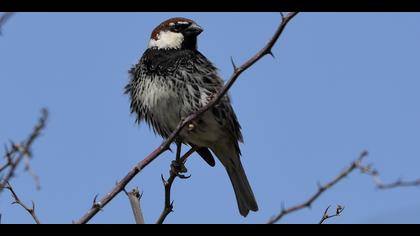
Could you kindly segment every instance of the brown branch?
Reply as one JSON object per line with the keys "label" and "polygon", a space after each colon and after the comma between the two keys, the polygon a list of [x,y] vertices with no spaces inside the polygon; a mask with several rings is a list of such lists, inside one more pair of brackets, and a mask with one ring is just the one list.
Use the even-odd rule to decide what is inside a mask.
{"label": "brown branch", "polygon": [[166,140],[157,148],[144,159],[134,166],[122,180],[118,182],[116,186],[105,196],[99,201],[99,207],[93,207],[84,214],[76,223],[83,224],[88,222],[93,217],[116,196],[120,193],[133,178],[159,156],[164,152],[168,150],[170,146],[182,130],[194,120],[216,104],[226,95],[228,91],[236,81],[240,75],[263,57],[272,54],[271,51],[273,47],[289,22],[293,18],[298,14],[296,12],[292,12],[281,18],[281,22],[275,33],[266,45],[260,51],[239,67],[234,69],[233,73],[228,81],[217,94],[208,104],[192,114],[182,121]]}
{"label": "brown branch", "polygon": [[313,203],[325,192],[333,187],[342,180],[355,170],[359,169],[360,164],[363,160],[368,155],[368,151],[363,151],[365,152],[362,152],[357,160],[351,163],[351,165],[343,171],[336,177],[331,181],[324,185],[319,185],[318,187],[318,191],[307,200],[304,202],[300,204],[287,208],[283,207],[280,213],[271,219],[269,220],[268,224],[273,224],[277,222],[283,218],[284,216],[303,209],[306,208],[310,208]]}
{"label": "brown branch", "polygon": [[10,18],[14,13],[10,12],[7,12],[3,14],[0,17],[0,35],[2,35],[2,28],[4,25]]}
{"label": "brown branch", "polygon": [[[5,146],[5,152],[4,159],[6,159],[6,163],[1,166],[0,169],[0,173],[7,169],[10,166],[14,165],[14,160],[15,154],[19,151],[19,147],[18,145],[11,142],[10,145],[11,148],[10,148],[7,146]],[[1,177],[0,179],[2,179]]]}
{"label": "brown branch", "polygon": [[[368,154],[367,150],[361,154],[357,160],[353,162],[350,166],[338,175],[335,179],[323,186],[319,185],[318,191],[307,200],[303,203],[286,209],[283,206],[280,213],[271,219],[269,220],[268,224],[273,224],[277,222],[285,216],[291,213],[301,210],[305,208],[310,208],[313,203],[326,191],[332,188],[339,182],[346,177],[351,173],[356,170],[360,170],[364,174],[368,175],[372,177],[377,188],[382,190],[386,189],[390,189],[402,187],[416,187],[420,186],[420,179],[409,181],[398,180],[394,182],[390,183],[385,183],[380,179],[379,174],[377,170],[372,169],[372,165],[363,165],[362,162]],[[330,207],[328,207],[324,213],[323,217],[320,222],[321,225],[325,220],[334,217],[339,216],[345,208],[338,206],[336,210],[336,214],[332,215],[328,215],[328,211]]]}
{"label": "brown branch", "polygon": [[25,167],[24,169],[33,179],[35,183],[36,189],[39,190],[41,189],[40,180],[39,176],[34,172],[30,164],[30,157],[26,155],[25,155],[24,159],[24,163]]}
{"label": "brown branch", "polygon": [[387,184],[381,183],[383,184],[377,184],[377,187],[380,189],[389,189],[401,187],[416,187],[420,186],[420,179],[419,179],[412,181],[408,181],[398,180],[392,183]]}
{"label": "brown branch", "polygon": [[322,224],[327,220],[331,218],[337,217],[341,215],[341,214],[344,210],[344,207],[343,207],[339,205],[336,208],[336,209],[335,213],[331,215],[328,213],[331,206],[328,206],[323,215],[321,220],[320,220],[319,224]]}
{"label": "brown branch", "polygon": [[[41,134],[46,125],[48,118],[48,111],[45,109],[41,109],[41,116],[38,122],[29,136],[21,145],[11,143],[12,147],[9,152],[6,152],[6,159],[8,159],[7,168],[2,168],[2,172],[8,168],[8,170],[4,177],[0,181],[0,193],[10,180],[15,174],[16,169],[24,158],[31,158],[32,156],[31,152],[31,148],[34,142]],[[36,178],[37,185],[39,185],[38,181]]]}
{"label": "brown branch", "polygon": [[136,224],[145,224],[145,223],[141,208],[140,201],[142,194],[140,194],[140,192],[138,188],[134,188],[132,191],[128,192],[124,190],[129,199],[130,203],[132,209]]}
{"label": "brown branch", "polygon": [[18,204],[28,212],[36,223],[37,224],[41,224],[40,220],[39,219],[36,214],[35,209],[35,204],[32,200],[32,207],[28,207],[27,205],[22,202],[10,184],[10,183],[7,182],[6,184],[7,185],[2,188],[9,190],[12,195],[14,199],[14,203],[13,201],[12,204]]}
{"label": "brown branch", "polygon": [[396,188],[403,187],[419,187],[420,185],[420,179],[415,180],[411,181],[405,181],[400,179],[396,181],[389,183],[384,183],[381,179],[378,171],[373,169],[372,170],[372,165],[363,166],[361,165],[358,167],[362,173],[371,176],[377,188],[383,190]]}
{"label": "brown branch", "polygon": [[175,160],[171,163],[170,173],[170,177],[166,181],[163,176],[164,175],[161,176],[165,190],[165,193],[164,208],[161,214],[156,223],[157,224],[162,224],[168,215],[172,212],[173,212],[173,201],[171,201],[171,191],[174,180],[178,177],[182,179],[187,179],[191,176],[186,176],[181,173],[187,173],[187,169],[185,168],[185,164],[187,160],[187,158],[193,154],[197,149],[198,148],[194,146],[186,153],[181,157],[180,156],[181,147],[177,148],[177,156]]}

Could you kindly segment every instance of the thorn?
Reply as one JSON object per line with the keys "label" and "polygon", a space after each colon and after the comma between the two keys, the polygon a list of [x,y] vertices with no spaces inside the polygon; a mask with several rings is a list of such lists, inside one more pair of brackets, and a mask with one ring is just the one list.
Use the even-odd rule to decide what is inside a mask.
{"label": "thorn", "polygon": [[8,153],[9,153],[8,146],[6,145],[4,145],[4,149],[5,151],[3,152]]}
{"label": "thorn", "polygon": [[318,191],[322,191],[324,188],[319,181],[317,181],[317,185]]}
{"label": "thorn", "polygon": [[171,212],[173,212],[174,205],[174,201],[172,201],[169,206],[170,213]]}
{"label": "thorn", "polygon": [[282,12],[280,12],[280,14],[282,18],[283,21],[285,18],[284,13]]}
{"label": "thorn", "polygon": [[233,67],[234,71],[237,71],[237,67],[234,61],[232,55],[231,57],[231,63]]}
{"label": "thorn", "polygon": [[167,185],[168,181],[167,183],[167,179],[166,181],[163,175],[164,174],[161,174],[161,178],[164,185]]}
{"label": "thorn", "polygon": [[273,59],[275,59],[275,56],[271,50],[267,52],[267,54],[272,56]]}
{"label": "thorn", "polygon": [[328,217],[328,212],[331,206],[332,205],[329,205],[324,212],[324,216],[327,217]]}
{"label": "thorn", "polygon": [[93,207],[97,208],[99,205],[97,202],[97,198],[99,195],[100,194],[96,194],[93,200]]}
{"label": "thorn", "polygon": [[366,150],[365,150],[360,154],[359,161],[360,161],[369,155],[369,152]]}

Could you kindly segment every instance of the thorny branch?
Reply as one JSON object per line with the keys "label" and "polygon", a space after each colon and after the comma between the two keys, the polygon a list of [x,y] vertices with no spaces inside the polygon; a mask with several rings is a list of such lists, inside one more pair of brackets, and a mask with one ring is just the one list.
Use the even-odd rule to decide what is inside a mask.
{"label": "thorny branch", "polygon": [[307,200],[304,202],[295,206],[294,206],[287,208],[282,207],[282,209],[280,213],[271,219],[269,220],[268,224],[273,224],[277,222],[283,218],[284,216],[297,211],[301,210],[305,208],[310,208],[313,203],[325,192],[333,187],[343,179],[349,175],[349,174],[358,169],[361,164],[361,163],[365,157],[367,157],[368,153],[369,152],[366,151],[362,152],[357,160],[351,163],[351,165],[343,171],[336,177],[331,181],[324,185],[319,185],[318,187],[318,191]]}
{"label": "thorny branch", "polygon": [[327,220],[331,218],[337,217],[341,215],[341,214],[344,210],[344,207],[343,207],[339,205],[336,208],[336,209],[335,213],[331,215],[328,213],[331,206],[328,206],[323,215],[321,220],[320,220],[319,224],[322,224]]}
{"label": "thorny branch", "polygon": [[2,29],[3,25],[7,22],[14,13],[10,12],[5,12],[7,13],[2,13],[4,14],[0,15],[0,36],[2,33]]}
{"label": "thorny branch", "polygon": [[17,204],[21,206],[23,208],[30,214],[33,219],[37,224],[41,224],[40,220],[39,219],[36,214],[35,209],[35,204],[32,200],[32,207],[29,207],[20,200],[20,199],[10,184],[7,181],[6,186],[2,187],[2,189],[6,189],[9,190],[12,195],[14,202],[11,203],[13,204]]}
{"label": "thorny branch", "polygon": [[[283,206],[281,212],[273,218],[269,220],[268,224],[272,224],[276,223],[280,220],[285,216],[292,213],[306,208],[310,208],[313,203],[325,192],[333,187],[342,180],[355,170],[359,170],[363,174],[373,177],[376,187],[383,190],[401,187],[413,187],[420,186],[420,179],[412,181],[408,181],[398,180],[392,183],[387,184],[383,182],[379,177],[379,171],[372,169],[372,165],[363,165],[362,162],[368,155],[368,151],[363,151],[360,155],[358,159],[351,163],[351,165],[343,171],[334,179],[325,185],[318,185],[318,191],[307,200],[300,204],[287,208]],[[330,207],[328,207],[324,213],[323,217],[320,222],[321,224],[326,220],[333,217],[340,216],[344,209],[342,206],[337,206],[336,210],[336,214],[332,215],[328,215],[328,211]]]}
{"label": "thorny branch", "polygon": [[420,179],[419,179],[412,181],[406,181],[399,179],[397,181],[390,183],[385,183],[380,179],[379,172],[376,170],[372,169],[372,165],[369,165],[365,166],[359,166],[360,171],[364,174],[371,176],[377,188],[383,190],[396,188],[401,187],[415,187],[420,186]]}
{"label": "thorny branch", "polygon": [[173,201],[171,201],[171,191],[174,180],[178,177],[181,179],[186,179],[190,178],[190,176],[186,176],[181,173],[187,173],[187,169],[185,168],[185,164],[187,160],[187,158],[193,154],[196,150],[196,147],[193,147],[186,153],[181,157],[180,158],[180,154],[181,150],[180,145],[177,149],[177,156],[175,160],[171,163],[170,176],[166,181],[163,176],[164,175],[161,176],[165,190],[165,199],[164,208],[159,218],[156,223],[158,224],[162,224],[168,215],[172,212],[173,212]]}
{"label": "thorny branch", "polygon": [[48,113],[47,109],[41,109],[41,116],[38,122],[29,136],[22,144],[16,144],[11,141],[10,146],[5,148],[6,152],[5,157],[7,163],[0,167],[0,174],[4,171],[6,171],[5,175],[0,178],[0,194],[11,178],[15,176],[15,172],[20,163],[25,159],[25,170],[29,172],[33,176],[36,183],[37,189],[39,189],[39,180],[37,176],[33,172],[30,166],[29,161],[32,157],[31,148],[34,142],[41,134],[46,125],[48,118]]}
{"label": "thorny branch", "polygon": [[11,142],[10,145],[11,148],[9,148],[6,144],[5,147],[5,153],[4,158],[6,161],[6,163],[1,166],[0,169],[0,173],[6,169],[10,166],[13,165],[14,161],[13,161],[15,153],[17,153],[19,150],[19,146]]}
{"label": "thorny branch", "polygon": [[136,165],[132,169],[111,191],[98,202],[99,207],[93,207],[86,212],[76,223],[83,224],[88,222],[93,217],[115,197],[119,194],[134,177],[154,160],[164,152],[168,150],[171,145],[182,130],[194,120],[205,112],[207,111],[220,101],[227,93],[241,74],[253,65],[263,57],[267,55],[272,55],[272,49],[275,44],[287,25],[298,13],[296,12],[289,12],[286,16],[282,15],[280,23],[276,31],[270,40],[263,48],[247,61],[239,67],[234,67],[233,73],[227,82],[217,94],[208,104],[189,116],[181,122],[168,138],[156,149]]}

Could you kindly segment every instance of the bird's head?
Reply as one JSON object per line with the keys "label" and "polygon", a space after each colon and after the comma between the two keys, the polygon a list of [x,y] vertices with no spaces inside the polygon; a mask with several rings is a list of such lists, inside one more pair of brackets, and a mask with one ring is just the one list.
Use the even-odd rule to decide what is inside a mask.
{"label": "bird's head", "polygon": [[195,50],[197,47],[197,37],[203,30],[200,26],[190,19],[180,17],[176,17],[167,20],[158,25],[152,32],[151,37],[149,43],[149,48],[162,49],[186,49]]}

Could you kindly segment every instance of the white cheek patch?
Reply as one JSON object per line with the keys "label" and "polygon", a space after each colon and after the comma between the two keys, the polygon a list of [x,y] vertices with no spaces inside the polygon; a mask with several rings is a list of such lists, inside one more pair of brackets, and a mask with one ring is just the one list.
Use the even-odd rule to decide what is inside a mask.
{"label": "white cheek patch", "polygon": [[177,33],[169,31],[163,31],[158,34],[157,39],[158,40],[156,40],[152,38],[149,42],[149,48],[156,47],[159,49],[177,49],[181,48],[182,43],[184,39],[184,37],[181,33]]}

